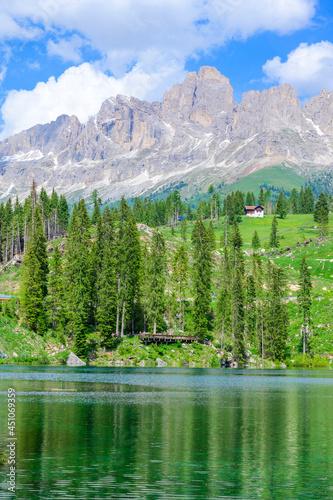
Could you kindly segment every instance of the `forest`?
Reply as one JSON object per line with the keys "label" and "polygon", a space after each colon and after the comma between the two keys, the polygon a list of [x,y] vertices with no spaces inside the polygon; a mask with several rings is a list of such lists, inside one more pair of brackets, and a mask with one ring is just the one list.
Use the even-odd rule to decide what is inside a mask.
{"label": "forest", "polygon": [[[72,207],[72,214],[64,196],[59,197],[55,191],[49,196],[43,188],[39,194],[34,182],[30,196],[21,205],[17,199],[13,205],[10,199],[0,208],[1,261],[5,263],[24,251],[19,298],[19,314],[22,325],[42,336],[51,329],[63,340],[72,339],[75,352],[84,359],[87,354],[87,335],[92,331],[98,332],[105,348],[113,347],[115,339],[143,332],[152,333],[170,331],[195,335],[200,339],[219,339],[222,348],[228,350],[237,361],[243,359],[247,343],[255,344],[263,357],[279,360],[284,359],[289,320],[287,307],[284,300],[286,293],[286,271],[269,260],[263,260],[258,233],[253,234],[251,255],[245,254],[239,225],[245,204],[256,202],[252,193],[233,192],[225,198],[222,208],[218,195],[211,190],[211,201],[209,207],[200,205],[195,209],[184,206],[177,190],[164,201],[151,204],[145,199],[134,199],[133,209],[123,197],[117,208],[103,207],[97,192],[93,192],[89,201],[82,199]],[[276,231],[277,219],[294,210],[312,210],[325,235],[331,199],[321,193],[315,204],[313,195],[308,188],[303,192],[293,191],[288,199],[282,191],[275,204],[270,240],[271,249],[280,245]],[[304,257],[299,277],[298,306],[302,315],[303,351],[308,353],[311,348],[311,281],[310,272]],[[173,230],[177,226],[181,236],[176,247],[171,250],[162,232],[156,227],[162,222]],[[222,217],[225,225],[224,237],[217,248],[212,222]],[[149,238],[143,238],[140,229],[147,214],[151,214],[152,220]],[[266,191],[262,190],[262,203],[265,207],[270,202]],[[195,219],[189,234],[187,224],[190,218]],[[191,242],[190,250],[185,243],[189,237]]]}

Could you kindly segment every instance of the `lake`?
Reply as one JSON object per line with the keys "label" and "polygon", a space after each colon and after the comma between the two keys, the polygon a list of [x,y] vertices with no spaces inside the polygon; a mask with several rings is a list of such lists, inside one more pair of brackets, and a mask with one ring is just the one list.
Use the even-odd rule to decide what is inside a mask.
{"label": "lake", "polygon": [[[278,371],[203,369],[24,367],[1,366],[0,371],[0,447],[5,450],[8,440],[7,417],[7,389],[14,388],[16,392],[16,498],[27,500],[44,499],[212,500],[233,499],[333,499],[333,372],[316,370]],[[0,469],[1,478],[0,499],[14,498],[7,488],[8,465]]]}

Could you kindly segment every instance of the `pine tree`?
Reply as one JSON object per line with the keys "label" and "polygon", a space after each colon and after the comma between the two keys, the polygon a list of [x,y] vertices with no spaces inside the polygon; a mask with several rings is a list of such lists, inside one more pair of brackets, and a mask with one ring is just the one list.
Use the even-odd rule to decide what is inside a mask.
{"label": "pine tree", "polygon": [[165,309],[165,288],[167,272],[166,257],[166,250],[164,236],[158,231],[154,231],[151,246],[151,251],[148,262],[148,267],[147,302],[146,306],[147,314],[148,326],[153,329],[153,333],[156,334],[157,330],[161,331],[164,326],[163,314]]}
{"label": "pine tree", "polygon": [[47,294],[47,286],[48,264],[48,258],[46,248],[46,239],[40,210],[38,206],[35,207],[32,223],[32,228],[31,245],[40,266],[41,277],[42,281],[42,289],[43,299]]}
{"label": "pine tree", "polygon": [[284,193],[281,191],[278,198],[276,206],[276,214],[279,215],[280,218],[283,219],[286,217],[287,213],[287,201]]}
{"label": "pine tree", "polygon": [[329,211],[327,199],[324,193],[322,192],[321,192],[315,205],[314,214],[314,219],[319,225],[320,223],[320,231],[321,237],[322,237],[327,234],[328,231]]}
{"label": "pine tree", "polygon": [[111,346],[112,336],[116,329],[117,293],[117,263],[116,259],[117,255],[115,227],[113,215],[106,206],[103,216],[103,244],[101,266],[98,278],[98,298],[97,317],[98,327],[103,341],[106,346]]}
{"label": "pine tree", "polygon": [[252,247],[254,251],[255,252],[259,250],[261,246],[260,244],[260,240],[257,232],[255,229],[254,235],[252,239]]}
{"label": "pine tree", "polygon": [[307,336],[311,322],[311,310],[312,302],[311,295],[312,285],[311,280],[311,276],[305,257],[302,258],[300,269],[300,273],[298,285],[299,285],[298,298],[298,304],[302,315],[303,351],[304,356],[307,349]]}
{"label": "pine tree", "polygon": [[252,275],[248,275],[246,279],[246,285],[245,310],[246,314],[245,315],[246,323],[245,327],[247,340],[251,342],[255,341],[255,337],[257,330],[257,318],[256,295],[256,291],[255,280]]}
{"label": "pine tree", "polygon": [[187,224],[186,218],[183,218],[180,225],[181,229],[181,237],[184,242],[186,241]]}
{"label": "pine tree", "polygon": [[78,356],[85,357],[86,343],[86,334],[91,312],[91,300],[92,296],[90,274],[90,236],[89,232],[90,222],[85,202],[82,198],[78,205],[74,205],[67,240],[66,269],[65,267],[66,278],[67,302],[70,319],[69,325],[72,329],[75,346],[75,351]]}
{"label": "pine tree", "polygon": [[178,292],[179,308],[178,313],[179,313],[181,329],[184,331],[185,309],[184,311],[185,293],[186,287],[188,283],[188,256],[185,247],[182,245],[177,248],[172,261],[172,278],[175,285],[176,291]]}
{"label": "pine tree", "polygon": [[96,188],[92,193],[91,197],[90,198],[93,205],[93,212],[91,220],[91,222],[94,226],[96,224],[101,214],[100,206],[101,206],[102,201],[98,194],[98,190]]}
{"label": "pine tree", "polygon": [[51,315],[52,327],[53,330],[60,330],[65,325],[65,313],[64,298],[65,296],[63,271],[61,259],[61,254],[58,246],[56,245],[50,264],[48,303]]}
{"label": "pine tree", "polygon": [[223,349],[228,336],[231,336],[232,313],[231,304],[231,293],[232,279],[229,253],[228,248],[224,246],[220,269],[220,283],[217,304],[217,323],[218,331],[221,336],[221,349]]}
{"label": "pine tree", "polygon": [[244,341],[245,321],[244,284],[243,280],[244,272],[244,258],[242,249],[243,241],[239,229],[236,219],[233,224],[233,229],[231,237],[232,256],[232,267],[233,271],[232,278],[232,296],[231,300],[232,306],[232,334],[234,341],[233,353],[236,360],[243,359],[244,355]]}
{"label": "pine tree", "polygon": [[299,212],[300,214],[304,214],[307,213],[306,210],[306,204],[305,195],[303,187],[302,187],[300,191],[299,200]]}
{"label": "pine tree", "polygon": [[263,187],[261,186],[258,198],[258,205],[263,206],[265,206],[265,195]]}
{"label": "pine tree", "polygon": [[201,218],[199,218],[196,222],[192,232],[193,254],[193,275],[194,297],[194,308],[195,332],[200,338],[204,338],[207,333],[208,325],[208,314],[210,310],[211,298],[212,274],[212,270],[211,239],[207,228],[205,227]]}
{"label": "pine tree", "polygon": [[286,280],[284,270],[273,265],[269,261],[267,267],[267,295],[264,306],[264,333],[265,353],[270,357],[280,361],[284,358],[285,354],[288,326],[289,321],[288,316],[288,310],[286,304],[282,301],[285,294]]}
{"label": "pine tree", "polygon": [[296,214],[299,213],[299,194],[296,188],[294,188],[291,190],[290,201],[289,199],[290,207],[290,211],[292,214]]}
{"label": "pine tree", "polygon": [[279,239],[277,235],[277,229],[278,223],[276,217],[274,216],[272,223],[270,236],[269,243],[270,247],[273,248],[278,248],[279,244]]}
{"label": "pine tree", "polygon": [[[57,209],[57,215],[59,230],[59,234],[63,234],[67,231],[69,223],[69,209],[67,201],[64,195],[60,195],[59,203]],[[58,231],[56,231],[56,234],[58,234]]]}
{"label": "pine tree", "polygon": [[43,287],[44,289],[43,274],[40,265],[32,245],[29,246],[24,258],[21,284],[20,291],[20,314],[23,320],[23,324],[28,328],[42,335],[45,330],[45,317],[43,299]]}
{"label": "pine tree", "polygon": [[305,213],[306,213],[310,214],[314,212],[314,195],[312,190],[310,186],[307,186],[304,192],[304,197]]}

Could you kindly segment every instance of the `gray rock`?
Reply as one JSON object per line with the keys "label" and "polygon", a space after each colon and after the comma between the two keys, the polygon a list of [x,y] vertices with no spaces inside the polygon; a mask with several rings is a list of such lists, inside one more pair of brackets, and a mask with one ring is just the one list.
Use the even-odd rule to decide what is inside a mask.
{"label": "gray rock", "polygon": [[249,363],[255,363],[256,361],[252,356],[248,359]]}
{"label": "gray rock", "polygon": [[139,364],[140,367],[145,367],[145,360],[142,360]]}
{"label": "gray rock", "polygon": [[71,352],[68,357],[66,363],[67,366],[82,366],[86,365],[86,363],[73,353]]}
{"label": "gray rock", "polygon": [[208,185],[221,179],[231,180],[265,167],[284,163],[307,176],[310,170],[329,170],[333,164],[333,93],[325,89],[302,107],[294,88],[287,84],[260,91],[251,91],[244,94],[240,105],[233,100],[233,90],[228,79],[220,74],[215,68],[204,67],[197,73],[189,73],[182,84],[175,85],[165,93],[162,103],[151,103],[123,96],[112,97],[103,103],[98,114],[84,125],[74,116],[62,115],[51,123],[35,126],[0,142],[1,187],[0,195],[29,195],[32,177],[50,191],[54,186],[59,193],[77,193],[76,198],[89,196],[94,188],[98,188],[103,199],[118,200],[123,194],[127,197],[145,194],[153,187],[155,191],[167,188],[175,181],[183,180],[188,196],[197,189],[193,180],[195,175],[197,185]]}
{"label": "gray rock", "polygon": [[13,357],[18,357],[18,354],[15,352],[13,352]]}
{"label": "gray rock", "polygon": [[168,366],[166,362],[159,358],[156,359],[157,363],[157,366],[160,367],[166,367]]}
{"label": "gray rock", "polygon": [[185,367],[189,367],[189,362],[185,361],[183,361],[182,366]]}
{"label": "gray rock", "polygon": [[247,348],[245,351],[245,355],[246,357],[250,357],[252,355],[251,350],[250,352]]}
{"label": "gray rock", "polygon": [[282,369],[286,369],[288,367],[283,363],[281,363],[281,367]]}

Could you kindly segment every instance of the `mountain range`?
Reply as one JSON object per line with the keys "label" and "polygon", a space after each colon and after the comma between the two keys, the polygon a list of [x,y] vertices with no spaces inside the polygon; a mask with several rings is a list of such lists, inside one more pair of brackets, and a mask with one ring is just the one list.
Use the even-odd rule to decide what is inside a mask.
{"label": "mountain range", "polygon": [[33,179],[48,191],[55,187],[59,193],[64,193],[71,201],[88,195],[96,188],[103,199],[118,200],[123,194],[127,197],[163,191],[178,185],[188,194],[212,184],[233,181],[270,166],[286,166],[305,178],[313,172],[328,171],[333,167],[333,93],[325,89],[302,106],[293,87],[287,84],[265,90],[245,92],[239,105],[233,99],[233,90],[228,79],[213,67],[202,67],[198,73],[189,73],[182,84],[176,84],[164,94],[163,101],[150,103],[135,98],[118,95],[104,101],[98,114],[90,118],[86,124],[80,123],[76,116],[63,115],[50,123],[36,126],[12,136],[0,143],[0,197],[4,199],[16,195],[23,197],[29,192]]}

